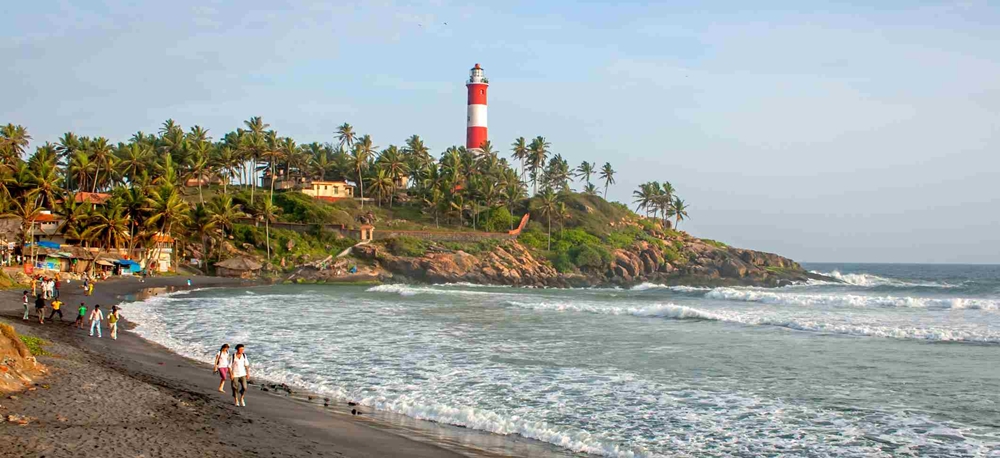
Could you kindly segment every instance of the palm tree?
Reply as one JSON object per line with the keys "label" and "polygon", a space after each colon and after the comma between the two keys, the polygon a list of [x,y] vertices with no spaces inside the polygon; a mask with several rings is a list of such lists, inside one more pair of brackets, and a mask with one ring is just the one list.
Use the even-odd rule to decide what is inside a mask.
{"label": "palm tree", "polygon": [[518,137],[512,144],[512,157],[520,162],[521,168],[520,179],[524,181],[525,165],[525,161],[528,157],[529,150],[526,141],[524,137]]}
{"label": "palm tree", "polygon": [[529,146],[528,161],[528,168],[531,175],[533,186],[533,192],[537,195],[537,182],[539,177],[539,173],[545,164],[549,152],[548,147],[551,145],[541,135],[532,140]]}
{"label": "palm tree", "polygon": [[117,172],[124,181],[132,182],[134,177],[142,170],[148,167],[152,157],[152,147],[141,143],[132,142],[127,144],[119,143],[114,152],[116,157],[117,168]]}
{"label": "palm tree", "polygon": [[653,204],[655,199],[654,192],[652,189],[651,183],[642,183],[636,191],[633,191],[633,195],[636,199],[632,202],[637,204],[636,211],[645,210],[647,217],[649,214],[649,210]]}
{"label": "palm tree", "polygon": [[233,226],[237,220],[247,216],[242,210],[242,206],[238,204],[234,204],[232,198],[226,193],[221,195],[216,195],[209,203],[207,207],[212,216],[213,220],[222,231],[223,238],[227,238],[227,233],[231,233]]}
{"label": "palm tree", "polygon": [[666,225],[667,219],[667,213],[672,207],[675,190],[673,186],[668,182],[664,182],[659,188],[656,198],[656,204],[660,209],[664,225]]}
{"label": "palm tree", "polygon": [[534,200],[535,208],[541,215],[547,218],[548,230],[548,250],[551,250],[551,225],[553,216],[559,217],[560,213],[560,196],[553,192],[552,189],[546,189]]}
{"label": "palm tree", "polygon": [[[171,235],[171,230],[175,227],[184,227],[189,219],[189,206],[181,197],[172,183],[168,182],[149,190],[147,211],[150,216],[145,220],[148,227],[155,228],[157,233],[167,236]],[[155,255],[151,259],[159,259],[161,244],[157,242]]]}
{"label": "palm tree", "polygon": [[369,178],[370,189],[377,199],[379,207],[385,196],[391,196],[393,185],[394,187],[393,180],[386,169],[387,168],[380,167],[376,169],[376,175]]}
{"label": "palm tree", "polygon": [[251,164],[251,176],[249,177],[251,184],[251,204],[253,203],[256,188],[257,176],[257,161],[268,147],[265,132],[270,126],[262,121],[262,117],[252,117],[243,123],[247,129],[246,133],[242,139],[242,145],[244,152]]}
{"label": "palm tree", "polygon": [[227,185],[231,178],[237,174],[239,159],[235,150],[231,147],[227,145],[215,149],[215,153],[212,157],[210,167],[218,172],[223,185],[223,193],[227,193]]}
{"label": "palm tree", "polygon": [[615,183],[614,176],[616,172],[614,170],[609,162],[606,162],[602,168],[601,167],[600,178],[605,181],[604,191],[604,195],[605,201],[607,198],[607,190],[610,185]]}
{"label": "palm tree", "polygon": [[[379,165],[384,168],[391,179],[394,193],[396,187],[402,186],[404,178],[408,176],[408,167],[402,156],[400,151],[395,145],[391,145],[380,154],[378,161]],[[390,208],[392,205],[392,197],[390,193]]]}
{"label": "palm tree", "polygon": [[294,140],[287,138],[279,139],[273,130],[266,133],[266,142],[267,146],[262,155],[262,159],[266,160],[268,164],[270,179],[270,195],[269,199],[273,204],[274,185],[276,174],[276,164],[281,160],[286,157],[286,151],[293,151],[296,147]]}
{"label": "palm tree", "polygon": [[75,151],[73,154],[68,166],[68,177],[72,178],[74,189],[82,191],[87,189],[88,180],[92,172],[95,170],[96,166],[91,160],[89,155],[84,151]]}
{"label": "palm tree", "polygon": [[106,169],[110,169],[112,162],[113,155],[111,146],[106,138],[102,137],[98,137],[92,141],[84,142],[84,149],[88,155],[91,163],[92,161],[95,165],[94,179],[91,192],[96,192],[100,178],[99,179],[102,166]]}
{"label": "palm tree", "polygon": [[681,199],[679,197],[675,197],[672,206],[671,210],[675,218],[675,222],[674,226],[675,230],[678,226],[680,221],[687,219],[688,216],[687,211],[688,207],[686,203]]}
{"label": "palm tree", "polygon": [[202,248],[202,254],[204,261],[210,259],[209,252],[208,239],[216,229],[216,222],[211,214],[203,203],[198,203],[191,212],[190,222],[188,227],[190,234],[199,238]]}
{"label": "palm tree", "polygon": [[52,208],[56,202],[62,191],[58,184],[60,180],[58,171],[54,155],[49,158],[37,161],[33,161],[32,165],[29,169],[29,182],[33,188],[27,193],[26,198],[32,198],[36,196],[40,198],[39,204],[44,207]]}
{"label": "palm tree", "polygon": [[342,148],[346,146],[348,150],[353,146],[355,139],[356,134],[352,126],[346,122],[337,128],[337,136],[340,148]]}
{"label": "palm tree", "polygon": [[122,205],[116,198],[108,201],[102,209],[94,212],[87,223],[87,227],[82,234],[83,239],[101,240],[105,249],[109,250],[112,248],[120,249],[127,233],[128,220],[124,214]]}
{"label": "palm tree", "polygon": [[37,199],[27,199],[14,199],[14,215],[19,217],[22,222],[20,231],[22,242],[31,242],[31,249],[30,253],[31,261],[31,265],[34,265],[37,244],[34,241],[34,229],[36,221],[43,209],[39,204]]}
{"label": "palm tree", "polygon": [[370,160],[374,151],[377,150],[370,136],[365,134],[358,142],[354,143],[351,153],[352,162],[357,173],[361,200],[361,208],[364,209],[364,184],[362,175],[362,171],[368,168]]}
{"label": "palm tree", "polygon": [[584,194],[595,196],[599,195],[596,186],[592,183],[588,183],[584,189],[584,191],[583,189]]}
{"label": "palm tree", "polygon": [[591,163],[584,160],[575,170],[577,178],[584,178],[584,182],[589,185],[591,176],[595,170],[595,163]]}
{"label": "palm tree", "polygon": [[24,127],[20,125],[7,124],[7,125],[0,127],[0,159],[6,165],[10,165],[18,161],[20,161],[32,138]]}
{"label": "palm tree", "polygon": [[269,232],[269,223],[277,221],[278,216],[281,212],[281,208],[275,205],[270,201],[260,201],[260,202],[255,209],[255,213],[258,220],[263,220],[265,223],[265,228],[267,252],[268,260],[271,261],[271,252]]}

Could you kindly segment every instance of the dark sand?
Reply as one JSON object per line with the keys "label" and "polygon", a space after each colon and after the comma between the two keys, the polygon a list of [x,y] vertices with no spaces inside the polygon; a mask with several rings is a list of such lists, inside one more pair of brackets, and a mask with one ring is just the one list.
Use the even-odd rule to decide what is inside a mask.
{"label": "dark sand", "polygon": [[[22,332],[51,341],[46,349],[53,355],[37,358],[51,373],[37,383],[36,389],[15,394],[18,399],[0,398],[0,415],[19,414],[33,418],[26,427],[0,421],[0,456],[178,457],[267,456],[429,457],[514,455],[521,456],[564,455],[554,448],[521,439],[479,433],[472,444],[453,428],[403,418],[395,423],[366,411],[364,416],[350,416],[350,407],[331,404],[329,408],[278,394],[262,392],[259,385],[251,385],[245,407],[234,407],[231,394],[216,391],[219,379],[207,365],[181,357],[120,327],[118,341],[111,340],[107,328],[101,340],[71,326],[81,299],[89,305],[100,303],[103,310],[148,287],[185,288],[186,277],[163,277],[141,283],[135,279],[116,279],[97,284],[93,297],[83,297],[78,282],[63,286],[65,323],[21,321],[20,291],[0,291],[0,317]],[[238,280],[195,276],[194,287],[240,285]]]}

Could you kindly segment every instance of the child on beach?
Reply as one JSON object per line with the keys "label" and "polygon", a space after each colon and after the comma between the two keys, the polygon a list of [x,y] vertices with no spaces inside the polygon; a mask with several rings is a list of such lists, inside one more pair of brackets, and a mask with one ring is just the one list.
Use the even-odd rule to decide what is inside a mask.
{"label": "child on beach", "polygon": [[51,303],[52,310],[48,318],[51,321],[56,314],[58,314],[61,322],[64,321],[63,314],[61,310],[62,303],[59,299],[54,299]]}
{"label": "child on beach", "polygon": [[95,328],[96,327],[98,337],[101,338],[102,337],[101,330],[101,322],[104,318],[103,314],[100,309],[100,305],[95,305],[94,308],[89,317],[90,323],[91,323],[89,336],[93,337]]}
{"label": "child on beach", "polygon": [[44,299],[42,295],[37,295],[35,302],[35,310],[40,324],[44,324],[44,309],[46,305]]}
{"label": "child on beach", "polygon": [[[221,379],[219,384],[218,391],[220,392],[224,392],[224,385],[229,377],[229,367],[224,365],[229,363],[230,358],[228,353],[229,345],[224,343],[216,355],[212,373],[219,373]],[[219,366],[221,362],[223,366]]]}
{"label": "child on beach", "polygon": [[29,318],[29,303],[28,301],[29,293],[26,289],[23,292],[23,305],[24,311],[23,320],[27,321]]}
{"label": "child on beach", "polygon": [[112,306],[112,310],[108,316],[108,320],[112,340],[117,340],[117,324],[120,319],[119,310],[117,306]]}
{"label": "child on beach", "polygon": [[84,322],[87,312],[87,308],[85,304],[81,301],[78,311],[78,316],[73,324],[79,329],[83,329]]}
{"label": "child on beach", "polygon": [[236,348],[236,353],[231,357],[229,370],[233,395],[236,406],[245,406],[245,402],[244,398],[249,380],[249,370],[250,364],[244,352],[244,344],[237,344]]}

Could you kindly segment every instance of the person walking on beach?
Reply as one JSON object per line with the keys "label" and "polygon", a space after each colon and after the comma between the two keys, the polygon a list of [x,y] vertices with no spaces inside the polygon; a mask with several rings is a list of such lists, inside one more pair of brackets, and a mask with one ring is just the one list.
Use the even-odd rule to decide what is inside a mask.
{"label": "person walking on beach", "polygon": [[60,318],[60,322],[64,321],[63,316],[62,310],[61,309],[62,303],[59,299],[54,299],[51,303],[52,310],[48,318],[51,322],[56,314],[58,314]]}
{"label": "person walking on beach", "polygon": [[232,390],[236,406],[245,406],[245,402],[244,398],[250,376],[249,371],[250,364],[244,352],[244,344],[237,344],[235,348],[236,353],[231,357],[229,370],[230,374]]}
{"label": "person walking on beach", "polygon": [[37,296],[36,288],[37,286],[37,277],[32,276],[30,284],[31,292],[32,296]]}
{"label": "person walking on beach", "polygon": [[85,318],[87,314],[87,308],[85,304],[81,301],[78,311],[78,316],[74,323],[78,329],[82,329],[84,325]]}
{"label": "person walking on beach", "polygon": [[221,379],[219,384],[218,391],[220,392],[224,392],[224,384],[229,378],[229,368],[228,366],[230,359],[228,350],[230,345],[224,343],[216,354],[213,369],[213,373],[219,373]]}
{"label": "person walking on beach", "polygon": [[117,340],[117,329],[118,323],[121,319],[119,310],[117,306],[112,306],[112,309],[108,316],[109,327],[112,340]]}
{"label": "person walking on beach", "polygon": [[103,314],[100,309],[100,305],[95,305],[94,308],[89,317],[90,323],[91,323],[89,336],[93,337],[95,328],[96,327],[98,339],[102,337],[101,330],[101,322],[104,318]]}
{"label": "person walking on beach", "polygon": [[23,306],[24,310],[23,319],[25,321],[29,320],[29,303],[28,299],[29,297],[29,293],[26,289],[23,292]]}
{"label": "person walking on beach", "polygon": [[41,295],[37,295],[35,302],[35,310],[40,324],[44,324],[44,309],[46,305],[44,297]]}
{"label": "person walking on beach", "polygon": [[86,296],[92,296],[94,289],[94,282],[90,282],[87,292]]}

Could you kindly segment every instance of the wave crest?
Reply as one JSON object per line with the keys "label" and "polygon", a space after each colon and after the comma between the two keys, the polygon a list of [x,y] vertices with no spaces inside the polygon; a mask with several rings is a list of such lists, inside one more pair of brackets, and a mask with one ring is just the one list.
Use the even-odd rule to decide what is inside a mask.
{"label": "wave crest", "polygon": [[846,294],[812,294],[806,293],[794,294],[752,289],[741,289],[726,287],[714,289],[705,294],[705,298],[733,301],[753,302],[777,305],[808,306],[873,307],[903,307],[937,309],[964,309],[997,310],[1000,306],[1000,301],[987,299],[955,298],[932,298],[901,296],[877,296]]}

